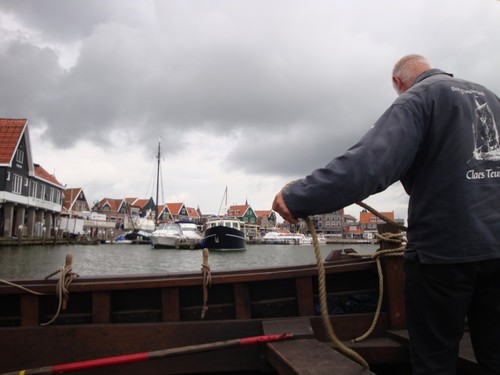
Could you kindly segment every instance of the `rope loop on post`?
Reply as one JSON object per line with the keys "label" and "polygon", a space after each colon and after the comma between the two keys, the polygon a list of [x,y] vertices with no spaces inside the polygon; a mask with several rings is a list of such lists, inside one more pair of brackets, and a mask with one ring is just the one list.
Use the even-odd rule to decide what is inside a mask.
{"label": "rope loop on post", "polygon": [[203,274],[203,305],[201,315],[201,319],[204,319],[205,314],[208,309],[207,302],[208,304],[208,289],[211,285],[211,274],[210,267],[208,262],[208,258],[209,252],[207,248],[203,248],[203,261],[201,270]]}
{"label": "rope loop on post", "polygon": [[66,309],[69,298],[69,286],[76,277],[80,276],[72,271],[72,256],[67,253],[65,261],[65,266],[61,269],[52,273],[45,277],[46,280],[55,275],[59,273],[59,278],[58,282],[56,286],[56,293],[58,300],[58,307],[56,313],[50,321],[40,324],[43,326],[49,325],[55,321],[58,317],[61,311]]}

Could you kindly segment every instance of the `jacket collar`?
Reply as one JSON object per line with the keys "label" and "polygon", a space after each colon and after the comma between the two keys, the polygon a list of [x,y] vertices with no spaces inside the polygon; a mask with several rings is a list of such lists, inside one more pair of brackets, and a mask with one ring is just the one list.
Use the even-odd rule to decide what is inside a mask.
{"label": "jacket collar", "polygon": [[429,77],[434,75],[443,74],[453,77],[453,74],[445,72],[439,69],[433,68],[424,72],[417,77],[411,85],[410,87],[414,86],[415,85],[425,79]]}

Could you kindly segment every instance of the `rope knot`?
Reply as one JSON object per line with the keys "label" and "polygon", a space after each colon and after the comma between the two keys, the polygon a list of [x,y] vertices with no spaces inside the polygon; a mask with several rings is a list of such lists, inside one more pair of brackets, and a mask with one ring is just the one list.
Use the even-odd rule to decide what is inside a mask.
{"label": "rope knot", "polygon": [[46,280],[55,275],[60,274],[58,282],[56,286],[56,293],[59,302],[57,311],[53,318],[49,321],[40,325],[49,325],[55,321],[59,315],[61,310],[65,310],[67,306],[67,302],[69,299],[69,286],[76,277],[80,276],[72,271],[72,256],[68,254],[65,261],[65,266],[61,269],[54,272],[45,277],[45,281]]}

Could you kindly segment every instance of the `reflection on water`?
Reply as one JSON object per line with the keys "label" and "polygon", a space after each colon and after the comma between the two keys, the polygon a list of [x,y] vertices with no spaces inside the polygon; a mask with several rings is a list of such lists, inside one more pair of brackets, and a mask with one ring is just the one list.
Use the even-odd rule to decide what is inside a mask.
{"label": "reflection on water", "polygon": [[[116,244],[92,246],[78,245],[36,246],[0,248],[0,279],[25,279],[42,278],[63,267],[66,255],[70,253],[73,257],[73,271],[81,276],[99,276],[145,274],[160,274],[191,271],[196,272],[200,271],[202,262],[202,252],[198,250],[153,249],[148,245],[135,245]],[[209,263],[212,271],[231,270],[294,265],[315,264],[314,250],[312,246],[278,245],[247,245],[247,251],[231,252],[210,252]],[[365,254],[373,252],[378,245],[349,245],[344,246]],[[321,252],[324,259],[333,249],[341,249],[343,245],[321,245]]]}

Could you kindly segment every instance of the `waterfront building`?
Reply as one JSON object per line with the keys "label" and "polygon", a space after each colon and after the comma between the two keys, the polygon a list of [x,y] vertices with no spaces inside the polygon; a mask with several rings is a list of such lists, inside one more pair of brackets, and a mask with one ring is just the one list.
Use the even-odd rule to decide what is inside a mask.
{"label": "waterfront building", "polygon": [[257,216],[251,206],[247,204],[242,205],[233,205],[228,208],[227,212],[227,216],[231,217],[235,217],[246,224],[255,225],[257,224]]}
{"label": "waterfront building", "polygon": [[317,232],[327,235],[336,236],[342,236],[343,232],[344,224],[344,211],[345,210],[341,209],[330,213],[315,215],[311,217],[314,224]]}
{"label": "waterfront building", "polygon": [[61,213],[64,215],[73,216],[83,217],[90,213],[90,207],[87,200],[82,188],[80,187],[78,188],[66,188],[64,191],[64,197],[62,211]]}
{"label": "waterfront building", "polygon": [[13,236],[30,238],[37,237],[48,237],[55,233],[56,217],[61,213],[62,207],[64,186],[59,182],[55,176],[47,172],[41,165],[34,163],[31,150],[28,123],[27,119],[14,119],[0,118],[0,235],[4,238],[9,238]]}
{"label": "waterfront building", "polygon": [[126,204],[123,199],[103,198],[98,203],[97,201],[92,209],[92,211],[98,214],[106,215],[106,221],[113,223],[116,229],[124,229],[126,223],[128,223],[128,218]]}
{"label": "waterfront building", "polygon": [[268,228],[275,228],[277,223],[277,219],[276,214],[273,210],[256,210],[254,211],[257,217],[257,224],[262,232],[266,232]]}
{"label": "waterfront building", "polygon": [[[373,240],[378,232],[377,225],[386,223],[381,219],[372,213],[366,210],[362,210],[360,213],[360,223],[363,234],[363,239]],[[394,221],[394,211],[390,212],[381,212],[382,215]]]}
{"label": "waterfront building", "polygon": [[187,207],[186,209],[188,214],[188,220],[195,223],[199,225],[202,225],[202,216],[200,208],[195,209],[191,207]]}
{"label": "waterfront building", "polygon": [[164,220],[170,221],[189,220],[189,213],[184,203],[180,202],[175,202],[173,203],[166,203],[165,206],[164,211],[163,209],[164,217],[163,215]]}
{"label": "waterfront building", "polygon": [[140,230],[154,230],[155,205],[152,198],[147,199],[133,198],[128,197],[122,199],[104,198],[95,204],[92,210],[95,213],[106,215],[106,221],[113,223],[115,228],[121,230],[131,230],[135,229]]}
{"label": "waterfront building", "polygon": [[251,207],[247,202],[243,205],[233,205],[228,208],[227,212],[227,216],[237,218],[245,224],[243,228],[245,233],[246,238],[250,240],[254,240],[258,235],[258,231],[257,216]]}

